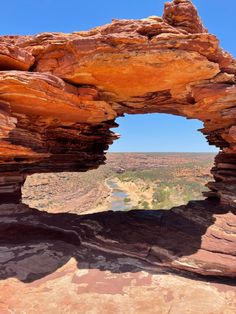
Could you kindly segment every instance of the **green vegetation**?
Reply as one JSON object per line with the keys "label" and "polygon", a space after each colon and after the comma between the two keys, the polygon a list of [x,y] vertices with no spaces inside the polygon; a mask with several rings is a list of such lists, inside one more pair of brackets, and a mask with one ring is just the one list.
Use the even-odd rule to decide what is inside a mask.
{"label": "green vegetation", "polygon": [[[97,170],[93,170],[83,173],[65,172],[59,173],[37,174],[28,177],[23,189],[23,201],[33,208],[37,208],[43,210],[63,212],[65,210],[76,213],[94,209],[98,206],[105,209],[109,209],[110,195],[110,190],[106,183],[106,178],[116,179],[120,180],[121,188],[127,195],[124,200],[125,207],[129,210],[131,206],[134,209],[168,209],[174,206],[185,204],[191,200],[197,200],[202,198],[202,191],[207,190],[204,186],[207,182],[211,181],[210,170],[213,162],[214,154],[174,153],[118,153],[116,154],[107,154],[107,164],[100,166]],[[121,168],[125,171],[120,173]]]}
{"label": "green vegetation", "polygon": [[124,197],[124,202],[127,203],[128,203],[132,200],[130,198],[126,197],[125,199]]}
{"label": "green vegetation", "polygon": [[[208,189],[204,186],[210,179],[210,175],[202,171],[208,166],[209,162],[189,162],[178,165],[174,164],[167,167],[160,167],[152,169],[136,170],[129,170],[117,176],[120,181],[124,183],[131,182],[135,184],[139,181],[140,189],[140,200],[135,208],[142,209],[168,209],[172,207],[187,203],[191,200],[197,200],[202,199],[202,192]],[[142,198],[142,194],[151,188],[154,190],[151,201]],[[129,197],[129,203],[131,201]]]}

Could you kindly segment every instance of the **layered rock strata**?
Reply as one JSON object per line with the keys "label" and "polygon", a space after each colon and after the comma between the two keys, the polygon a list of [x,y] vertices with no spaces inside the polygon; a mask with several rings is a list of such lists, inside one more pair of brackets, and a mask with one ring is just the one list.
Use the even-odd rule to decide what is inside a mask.
{"label": "layered rock strata", "polygon": [[[59,214],[53,214],[32,209],[25,205],[19,205],[12,210],[11,206],[1,205],[0,227],[0,253],[3,257],[5,249],[15,254],[10,254],[11,258],[7,261],[0,264],[2,279],[15,276],[24,281],[30,281],[38,279],[53,271],[49,266],[35,273],[29,269],[28,275],[24,278],[17,274],[20,269],[17,264],[15,271],[9,266],[9,261],[21,261],[21,252],[18,258],[10,247],[14,244],[23,245],[36,243],[50,240],[54,243],[61,241],[65,242],[64,247],[69,247],[71,257],[75,257],[79,261],[91,261],[92,256],[87,255],[82,258],[79,251],[88,250],[97,251],[97,255],[100,256],[108,254],[110,257],[123,256],[136,260],[136,263],[141,263],[146,270],[185,271],[201,275],[219,277],[236,277],[236,249],[235,240],[236,222],[235,209],[220,206],[217,202],[203,200],[191,202],[187,205],[174,208],[168,211],[164,210],[139,210],[127,212],[116,212],[110,211],[87,215],[80,215],[65,213]],[[21,276],[25,276],[25,270]],[[77,251],[77,256],[73,253]]]}
{"label": "layered rock strata", "polygon": [[[205,195],[212,200],[218,197],[224,213],[224,206],[235,206],[236,198],[236,138],[235,115],[236,87],[235,83],[236,63],[232,56],[221,49],[217,38],[206,30],[202,24],[195,8],[189,0],[176,0],[166,4],[163,18],[154,16],[140,20],[115,20],[110,24],[84,32],[76,32],[71,34],[53,33],[45,33],[34,36],[0,36],[0,203],[21,203],[21,187],[27,175],[38,172],[83,171],[95,168],[105,162],[105,152],[117,136],[111,129],[116,126],[115,119],[125,114],[150,113],[168,113],[201,120],[205,126],[201,131],[207,138],[209,144],[219,147],[221,151],[217,157],[212,171],[215,181],[208,184],[210,191]],[[224,224],[224,231],[230,238],[222,242],[221,235],[214,236],[229,256],[235,261],[235,220]],[[214,264],[217,272],[228,277],[235,273],[235,269],[227,264],[226,268]],[[206,203],[206,212],[210,205]],[[224,216],[222,221],[229,219]]]}
{"label": "layered rock strata", "polygon": [[[207,275],[212,274],[220,276],[224,273],[232,277],[235,273],[235,261],[232,256],[233,242],[227,224],[233,224],[233,214],[211,202],[207,204],[203,201],[190,204],[186,207],[178,208],[168,211],[155,211],[107,212],[99,214],[80,216],[73,214],[51,214],[30,209],[22,205],[1,209],[0,230],[0,313],[8,313],[87,313],[133,313],[166,314],[170,313],[213,314],[234,314],[236,307],[236,290],[235,281],[231,278],[212,278],[181,272],[188,268],[197,273]],[[198,249],[202,240],[202,249]]]}
{"label": "layered rock strata", "polygon": [[1,138],[0,157],[1,185],[0,192],[4,201],[8,192],[20,195],[19,188],[27,174],[45,171],[82,171],[94,168],[105,161],[104,152],[117,136],[109,129],[115,126],[114,119],[125,114],[146,113],[157,112],[174,114],[203,121],[204,127],[202,131],[211,145],[219,147],[221,151],[217,158],[213,173],[216,182],[209,183],[210,192],[208,196],[219,197],[223,203],[234,205],[236,190],[235,169],[236,165],[235,134],[235,104],[236,94],[235,79],[236,67],[235,60],[219,47],[219,41],[204,28],[195,8],[189,0],[166,3],[163,18],[154,16],[140,20],[114,20],[111,24],[96,28],[86,32],[76,32],[71,34],[53,33],[45,33],[34,36],[1,36],[0,41],[0,100]]}

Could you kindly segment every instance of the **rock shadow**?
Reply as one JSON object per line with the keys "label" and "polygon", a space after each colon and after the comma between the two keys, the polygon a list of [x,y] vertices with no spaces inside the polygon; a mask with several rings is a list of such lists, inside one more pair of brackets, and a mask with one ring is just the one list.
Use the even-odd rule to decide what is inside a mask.
{"label": "rock shadow", "polygon": [[[36,210],[23,205],[25,211],[21,212],[8,211],[0,216],[0,280],[14,277],[23,282],[29,283],[49,275],[65,264],[73,257],[77,260],[79,269],[93,269],[108,270],[114,273],[146,271],[153,273],[175,271],[185,276],[185,271],[200,273],[196,267],[189,267],[194,261],[193,255],[203,249],[207,251],[207,244],[204,244],[205,239],[210,239],[210,245],[214,247],[211,254],[225,254],[226,258],[236,258],[225,252],[220,246],[222,241],[209,233],[209,238],[206,236],[210,227],[215,223],[215,215],[223,217],[230,213],[236,214],[235,209],[220,206],[216,200],[193,201],[184,206],[176,207],[168,211],[164,210],[135,210],[128,212],[106,212],[84,215],[65,213],[52,214]],[[215,275],[210,270],[217,266],[213,264],[206,267],[203,263],[201,267],[206,275]],[[183,256],[187,262],[178,268],[176,263]],[[219,242],[218,253],[215,249],[214,244]]]}

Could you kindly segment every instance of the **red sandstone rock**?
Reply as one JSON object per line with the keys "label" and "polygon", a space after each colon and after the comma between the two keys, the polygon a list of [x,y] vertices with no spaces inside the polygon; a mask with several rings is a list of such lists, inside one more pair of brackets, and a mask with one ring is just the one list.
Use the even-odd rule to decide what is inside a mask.
{"label": "red sandstone rock", "polygon": [[190,0],[175,0],[173,1],[165,4],[165,8],[163,17],[166,22],[171,25],[178,29],[183,30],[184,30],[189,33],[203,33],[207,32],[207,31],[202,24],[202,23],[199,17],[196,9],[193,5],[192,1]]}
{"label": "red sandstone rock", "polygon": [[98,124],[104,121],[113,119],[116,115],[116,114],[107,103],[98,99],[98,93],[96,89],[83,87],[83,88],[75,87],[66,83],[59,78],[49,74],[30,72],[26,72],[10,71],[6,72],[2,71],[0,74],[0,90],[2,103],[8,105],[11,111],[15,114],[25,115],[30,117],[34,116],[38,116],[43,119],[48,118],[48,125],[50,125],[50,119],[58,120],[57,124],[66,125],[66,123],[71,123]]}
{"label": "red sandstone rock", "polygon": [[[38,172],[73,171],[83,171],[95,168],[105,161],[105,152],[116,136],[110,129],[115,126],[115,118],[126,113],[168,113],[201,120],[204,124],[203,132],[211,145],[215,145],[221,149],[221,153],[217,156],[212,172],[216,181],[208,184],[211,190],[206,196],[219,198],[222,204],[228,205],[228,213],[236,202],[236,152],[235,111],[236,91],[235,82],[236,64],[234,59],[220,48],[218,40],[204,28],[191,2],[187,0],[177,0],[166,5],[163,18],[153,17],[141,20],[115,20],[110,24],[87,31],[69,34],[55,33],[46,33],[33,36],[7,36],[0,38],[0,69],[5,71],[0,72],[0,171],[1,175],[0,188],[0,203],[20,202],[20,188],[27,174]],[[162,251],[160,247],[165,238],[159,234],[161,226],[157,224],[157,232],[160,242],[151,254],[155,261],[161,260],[160,264],[165,267],[188,270],[206,275],[235,276],[235,216],[227,214],[223,226],[218,216],[213,216],[213,229],[203,223],[203,228],[207,229],[202,243],[192,241],[192,231],[184,217],[183,232],[180,237],[184,244],[172,242],[176,237],[176,226],[169,238],[168,250]],[[190,258],[188,252],[183,251],[182,245],[186,246],[186,231],[196,249]],[[167,236],[172,219],[177,224],[183,221],[172,212],[165,218]],[[106,248],[108,235],[104,233],[100,238],[96,238],[94,245]],[[130,250],[138,251],[138,254],[150,254],[131,243]],[[213,202],[204,204],[207,214],[215,206]],[[202,223],[201,218],[193,216],[197,225]],[[224,205],[219,205],[220,210],[225,211]],[[145,249],[148,242],[143,242]],[[182,257],[177,254],[179,249]],[[116,246],[112,241],[114,251]]]}
{"label": "red sandstone rock", "polygon": [[17,45],[6,44],[2,43],[0,39],[0,70],[22,70],[27,71],[33,64],[35,60],[31,53],[27,52],[25,49],[15,46]]}
{"label": "red sandstone rock", "polygon": [[[133,272],[128,270],[125,272],[118,272],[119,268],[122,268],[124,262],[130,262],[127,258],[123,257],[116,262],[112,261],[111,266],[116,267],[116,272],[109,270],[105,271],[97,269],[83,269],[83,266],[79,267],[75,259],[71,258],[67,263],[53,273],[43,278],[31,283],[26,283],[19,281],[14,278],[10,278],[0,283],[1,292],[0,299],[0,313],[22,313],[26,311],[31,314],[46,313],[58,314],[59,313],[94,313],[115,314],[126,313],[151,314],[155,313],[166,314],[170,313],[209,314],[223,314],[235,314],[236,300],[235,302],[236,287],[222,283],[209,283],[199,280],[160,273],[154,273],[143,270]],[[58,257],[52,252],[48,252],[46,244],[39,244],[31,247],[36,251],[44,250],[46,255],[51,258],[51,263]],[[24,272],[26,259],[32,264],[31,256],[25,257],[21,267]],[[105,260],[97,260],[93,264],[105,264]],[[39,265],[40,261],[32,260]]]}
{"label": "red sandstone rock", "polygon": [[[72,258],[64,265],[53,273],[43,278],[31,283],[26,283],[19,281],[14,278],[10,278],[0,283],[1,292],[0,299],[0,313],[22,313],[26,311],[31,314],[46,313],[58,314],[59,313],[80,313],[78,314],[91,313],[117,314],[126,313],[151,314],[155,313],[166,314],[170,313],[209,314],[223,314],[235,314],[236,300],[235,302],[236,287],[222,283],[209,283],[199,280],[160,273],[149,272],[146,270],[119,272],[125,262],[130,263],[128,258],[124,257],[110,263],[117,271],[109,270],[105,271],[97,269],[83,269],[83,264],[79,269],[76,260]],[[32,246],[31,250],[38,252],[43,249],[51,264],[57,259],[60,252],[59,250],[57,255],[47,250],[48,246],[43,243]],[[21,270],[23,274],[28,260],[32,264],[32,257],[29,255],[24,257]],[[92,265],[103,265],[107,261],[98,259]],[[40,264],[39,260],[34,259],[33,263]],[[43,267],[43,257],[42,259],[42,269]]]}
{"label": "red sandstone rock", "polygon": [[[30,209],[25,205],[0,206],[1,212],[0,231],[0,240],[3,245],[8,247],[15,243],[21,244],[26,243],[30,245],[35,242],[52,241],[56,248],[58,240],[65,242],[63,246],[68,247],[69,253],[77,259],[79,264],[84,261],[92,261],[92,255],[106,255],[116,259],[118,255],[135,259],[148,269],[181,270],[208,276],[227,277],[236,278],[236,247],[235,242],[236,220],[235,209],[220,205],[219,202],[208,201],[193,201],[187,205],[174,208],[168,211],[142,210],[126,212],[106,212],[87,215],[63,214],[51,214]],[[42,276],[42,271],[38,270],[34,275],[30,270],[28,274],[19,274],[19,279],[29,280]],[[16,272],[2,264],[4,276],[11,277]],[[19,264],[21,259],[19,254]],[[92,252],[88,252],[91,248]]]}
{"label": "red sandstone rock", "polygon": [[[232,136],[232,104],[235,100],[234,76],[235,62],[232,57],[220,49],[218,40],[204,29],[195,9],[189,1],[176,1],[166,5],[163,18],[153,17],[141,20],[114,20],[112,24],[99,27],[90,31],[70,34],[54,33],[46,33],[33,36],[2,37],[2,42],[5,46],[10,45],[23,50],[36,58],[32,70],[41,73],[6,72],[1,75],[1,101],[11,114],[8,118],[18,122],[10,133],[8,141],[15,145],[20,133],[24,138],[26,128],[28,138],[32,138],[28,131],[31,127],[38,129],[38,120],[45,130],[49,125],[53,128],[57,127],[58,143],[62,128],[75,128],[69,123],[80,123],[89,125],[102,122],[104,128],[107,120],[111,120],[124,113],[136,113],[159,112],[171,113],[202,120],[204,124],[203,132],[207,137],[210,143],[231,152],[234,147]],[[30,154],[28,162],[35,151],[37,157],[48,159],[52,154],[51,148],[46,150],[48,139],[40,130],[38,144],[27,143]],[[101,153],[113,139],[111,133],[102,139],[100,134],[93,134],[99,140]],[[83,151],[88,151],[87,142],[91,143],[93,131],[89,131],[90,136],[81,136],[79,140],[87,139],[83,145]],[[79,90],[83,90],[83,96],[78,97]],[[70,150],[70,142],[63,151]],[[14,146],[14,152],[23,150]],[[83,109],[78,107],[83,101]],[[23,171],[18,167],[16,162],[16,170]],[[37,171],[38,166],[32,158]],[[66,142],[69,135],[64,135]],[[23,139],[19,145],[24,146]],[[70,84],[78,84],[78,88]],[[10,139],[14,132],[14,140]],[[215,194],[220,196],[220,192]]]}

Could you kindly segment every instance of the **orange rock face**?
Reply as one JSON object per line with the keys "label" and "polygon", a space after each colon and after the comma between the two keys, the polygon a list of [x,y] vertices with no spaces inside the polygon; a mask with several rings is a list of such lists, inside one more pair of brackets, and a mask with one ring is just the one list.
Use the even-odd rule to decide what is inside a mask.
{"label": "orange rock face", "polygon": [[[0,156],[0,171],[20,176],[35,172],[69,170],[86,170],[96,167],[104,161],[104,152],[116,136],[109,129],[115,126],[114,119],[125,113],[139,113],[164,112],[201,120],[204,124],[203,132],[211,145],[217,145],[222,151],[216,160],[216,167],[212,169],[217,183],[209,183],[211,191],[208,195],[220,198],[223,203],[234,205],[234,191],[236,187],[234,176],[235,136],[234,124],[235,114],[234,104],[236,95],[235,81],[236,65],[235,60],[220,48],[216,37],[208,33],[202,24],[195,8],[189,0],[166,3],[163,18],[154,16],[141,20],[114,20],[111,24],[96,28],[86,32],[78,32],[70,34],[54,33],[46,33],[33,36],[4,36],[0,38],[1,51],[0,58],[0,67],[5,71],[0,73],[0,105],[2,123],[0,132],[2,140]],[[19,189],[20,185],[13,187],[9,190]]]}
{"label": "orange rock face", "polygon": [[0,43],[0,70],[20,70],[27,71],[33,64],[35,60],[31,53],[27,52],[25,49],[15,46],[15,45]]}
{"label": "orange rock face", "polygon": [[[105,152],[117,136],[110,129],[116,126],[115,119],[123,114],[152,113],[168,113],[201,120],[204,124],[202,131],[210,144],[219,147],[221,151],[216,158],[212,171],[215,181],[208,184],[211,191],[205,194],[209,199],[202,203],[193,203],[186,207],[172,210],[168,214],[161,213],[151,222],[153,218],[147,214],[147,222],[135,225],[135,219],[113,216],[109,213],[84,218],[75,222],[69,216],[58,222],[55,217],[34,214],[12,217],[3,221],[3,240],[17,241],[17,235],[12,230],[11,221],[15,224],[13,230],[24,231],[20,244],[38,233],[56,241],[76,242],[101,251],[124,255],[146,263],[152,268],[160,267],[177,271],[188,271],[203,275],[234,278],[236,274],[235,206],[236,202],[236,87],[235,83],[236,61],[220,48],[216,37],[208,33],[202,24],[195,8],[189,0],[176,0],[166,4],[163,17],[151,17],[140,20],[115,20],[110,24],[87,31],[69,34],[55,33],[46,33],[33,36],[0,36],[0,196],[1,210],[16,209],[21,213],[21,187],[27,175],[38,172],[85,171],[97,167],[105,161]],[[12,257],[12,251],[4,255],[3,261],[7,267],[6,278],[14,276],[23,281],[38,277],[41,266],[27,275],[20,258],[15,270],[13,261],[4,260],[7,256]],[[227,313],[233,313],[233,291],[228,299],[226,295],[212,312],[220,314],[230,298],[232,307]],[[43,265],[52,262],[50,273],[66,261],[55,263],[47,256],[41,261]],[[40,298],[44,298],[43,291],[51,288],[41,282],[37,287],[40,291]],[[87,293],[87,285],[72,286],[79,292]],[[130,239],[128,231],[133,224],[135,237]],[[16,282],[15,288],[29,289]],[[155,230],[155,235],[147,232],[147,228]],[[11,308],[14,313],[14,306],[10,305],[1,311]],[[119,287],[114,287],[115,294],[119,294]],[[141,290],[134,288],[129,295]],[[78,279],[75,275],[72,280],[77,284]],[[107,286],[101,285],[105,295]],[[21,300],[20,306],[29,306]],[[174,313],[188,311],[182,308]],[[168,297],[173,293],[166,288]],[[85,309],[87,300],[85,296],[83,305]],[[146,278],[140,287],[146,286]],[[37,250],[32,243],[30,249]],[[34,263],[33,258],[27,265]],[[108,313],[114,312],[111,307]],[[19,204],[14,206],[7,203]]]}

